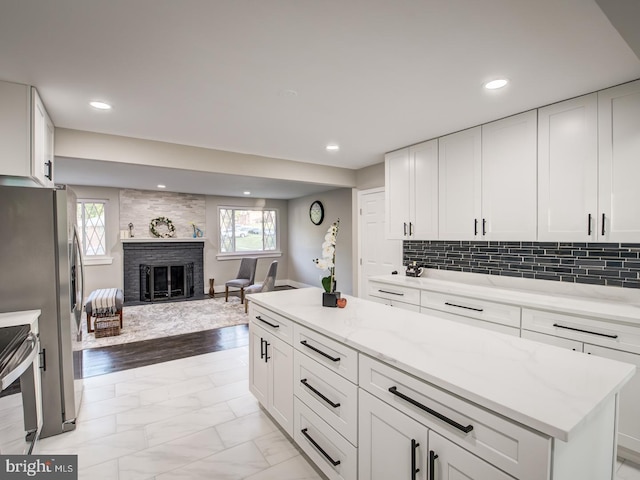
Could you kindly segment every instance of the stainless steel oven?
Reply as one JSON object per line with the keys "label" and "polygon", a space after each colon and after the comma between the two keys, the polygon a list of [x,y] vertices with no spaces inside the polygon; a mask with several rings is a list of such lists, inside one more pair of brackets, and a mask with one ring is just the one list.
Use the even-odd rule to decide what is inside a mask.
{"label": "stainless steel oven", "polygon": [[37,334],[31,330],[30,325],[17,325],[0,328],[0,382],[1,390],[8,388],[15,380],[20,379],[24,423],[25,445],[21,452],[1,452],[4,453],[31,453],[38,437],[42,422],[39,390],[39,380],[37,359],[39,351],[39,340]]}

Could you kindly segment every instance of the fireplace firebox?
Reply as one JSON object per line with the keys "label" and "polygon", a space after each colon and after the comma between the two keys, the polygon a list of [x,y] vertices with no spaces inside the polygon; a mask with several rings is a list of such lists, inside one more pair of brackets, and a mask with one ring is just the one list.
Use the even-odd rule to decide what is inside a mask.
{"label": "fireplace firebox", "polygon": [[194,263],[191,262],[183,264],[153,265],[140,264],[140,300],[150,302],[165,300],[174,300],[182,298],[188,298],[194,296]]}

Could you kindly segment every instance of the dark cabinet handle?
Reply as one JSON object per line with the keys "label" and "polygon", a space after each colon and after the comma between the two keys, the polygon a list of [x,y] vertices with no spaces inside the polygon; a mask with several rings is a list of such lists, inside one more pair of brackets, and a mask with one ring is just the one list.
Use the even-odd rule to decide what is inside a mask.
{"label": "dark cabinet handle", "polygon": [[409,397],[397,391],[397,387],[393,386],[388,389],[389,392],[395,395],[435,417],[463,432],[468,433],[473,430],[473,426],[471,425],[464,426],[445,416],[428,407]]}
{"label": "dark cabinet handle", "polygon": [[415,480],[416,476],[416,474],[421,470],[418,468],[416,468],[416,450],[420,445],[415,439],[411,439],[411,480]]}
{"label": "dark cabinet handle", "polygon": [[602,217],[601,234],[603,236],[605,236],[605,222],[606,216],[605,218],[605,213],[602,213]]}
{"label": "dark cabinet handle", "polygon": [[435,480],[435,461],[438,457],[438,456],[433,450],[429,450],[429,479],[431,480]]}
{"label": "dark cabinet handle", "polygon": [[264,349],[264,345],[266,342],[261,337],[261,357],[259,358],[263,359],[265,355]]}
{"label": "dark cabinet handle", "polygon": [[305,437],[334,467],[338,465],[342,462],[339,460],[333,460],[325,450],[307,433],[308,429],[305,428],[300,431]]}
{"label": "dark cabinet handle", "polygon": [[455,304],[449,302],[445,302],[445,305],[459,308],[471,310],[479,312],[483,312],[483,309],[479,309],[477,308],[471,307]]}
{"label": "dark cabinet handle", "polygon": [[482,221],[482,235],[485,236],[486,234],[486,219],[483,218]]}
{"label": "dark cabinet handle", "polygon": [[271,357],[269,356],[268,355],[268,347],[272,344],[268,343],[265,339],[265,362],[266,364]]}
{"label": "dark cabinet handle", "polygon": [[407,233],[407,223],[405,222],[403,223],[404,229],[404,234],[406,237]]}
{"label": "dark cabinet handle", "polygon": [[333,408],[338,408],[342,404],[332,402],[331,400],[308,383],[307,378],[300,380],[301,385],[302,384],[310,390],[328,404]]}
{"label": "dark cabinet handle", "polygon": [[478,234],[478,219],[474,219],[474,236],[477,236]]}
{"label": "dark cabinet handle", "polygon": [[588,215],[588,236],[591,236],[592,234],[592,216],[590,212]]}
{"label": "dark cabinet handle", "polygon": [[559,328],[580,332],[595,335],[601,336],[614,339],[618,338],[618,335],[611,334],[607,334],[603,333],[590,331],[573,327],[566,326],[555,323],[552,325],[557,328]]}
{"label": "dark cabinet handle", "polygon": [[378,292],[383,293],[395,295],[400,296],[404,296],[404,293],[401,293],[395,292],[379,289]]}
{"label": "dark cabinet handle", "polygon": [[409,236],[413,235],[413,227],[412,222],[409,222]]}
{"label": "dark cabinet handle", "polygon": [[255,318],[273,328],[279,328],[279,325],[271,323],[265,320],[260,316],[259,315],[255,317]]}
{"label": "dark cabinet handle", "polygon": [[333,357],[317,348],[313,346],[308,344],[306,340],[303,340],[299,343],[306,347],[319,354],[329,359],[334,362],[338,362],[342,359],[339,357]]}
{"label": "dark cabinet handle", "polygon": [[45,177],[51,181],[52,181],[53,171],[53,164],[51,160],[47,160],[49,161],[45,162],[45,166],[47,167],[47,172],[45,175]]}

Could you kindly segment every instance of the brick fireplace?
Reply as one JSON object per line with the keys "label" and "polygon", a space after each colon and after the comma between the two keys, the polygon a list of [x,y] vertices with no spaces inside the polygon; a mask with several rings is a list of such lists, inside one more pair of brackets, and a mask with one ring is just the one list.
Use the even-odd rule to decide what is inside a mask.
{"label": "brick fireplace", "polygon": [[[193,289],[189,288],[195,294],[190,298],[203,298],[204,292],[203,253],[204,241],[182,241],[158,239],[130,239],[123,241],[124,285],[124,297],[125,305],[138,304],[143,302],[144,291],[145,287],[144,277],[141,273],[141,268],[158,267],[193,264]],[[182,297],[189,297],[186,291]],[[159,297],[154,300],[161,300]]]}

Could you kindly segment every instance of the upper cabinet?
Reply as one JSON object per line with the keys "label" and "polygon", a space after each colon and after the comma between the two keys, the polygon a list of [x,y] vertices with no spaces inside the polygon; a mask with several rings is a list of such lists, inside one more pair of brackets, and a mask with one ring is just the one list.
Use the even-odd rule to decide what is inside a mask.
{"label": "upper cabinet", "polygon": [[542,241],[563,241],[592,242],[598,240],[598,210],[598,117],[597,94],[595,93],[555,104],[539,109],[538,122],[538,239]]}
{"label": "upper cabinet", "polygon": [[53,161],[54,127],[35,88],[20,84],[0,81],[0,174],[13,177],[34,180],[40,185],[50,187],[54,186],[53,177]]}
{"label": "upper cabinet", "polygon": [[388,239],[419,240],[430,240],[438,238],[438,140],[433,140],[390,153],[385,156],[385,179],[387,191],[386,197],[386,235]]}
{"label": "upper cabinet", "polygon": [[444,240],[536,240],[536,111],[531,111],[443,137],[439,141],[439,200],[440,238]]}
{"label": "upper cabinet", "polygon": [[534,110],[482,125],[482,214],[481,227],[482,239],[497,241],[536,241],[537,211],[537,166],[537,111]]}
{"label": "upper cabinet", "polygon": [[481,126],[473,128],[439,138],[439,229],[440,239],[449,240],[472,240],[476,238],[481,238],[479,223],[481,219],[481,168],[482,164],[481,139]]}
{"label": "upper cabinet", "polygon": [[598,226],[598,235],[603,241],[616,242],[640,242],[640,216],[637,209],[640,204],[640,189],[637,182],[640,177],[640,80],[598,92],[599,191],[598,196],[599,207]]}

